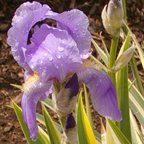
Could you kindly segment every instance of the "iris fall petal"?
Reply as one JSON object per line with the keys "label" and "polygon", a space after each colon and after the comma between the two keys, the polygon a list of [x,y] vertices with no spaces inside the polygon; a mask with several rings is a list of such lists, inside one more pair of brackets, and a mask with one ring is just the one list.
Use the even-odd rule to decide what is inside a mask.
{"label": "iris fall petal", "polygon": [[52,88],[51,82],[43,83],[40,80],[37,74],[32,75],[34,76],[29,76],[26,81],[23,87],[24,94],[23,95],[21,103],[22,108],[23,112],[23,116],[25,123],[26,123],[30,133],[30,135],[33,140],[36,139],[37,135],[37,131],[36,116],[36,106],[38,101],[46,98],[46,96],[48,96],[51,91],[51,86]]}
{"label": "iris fall petal", "polygon": [[111,81],[105,72],[101,71],[98,71],[92,68],[86,68],[86,69],[82,71],[78,74],[79,80],[83,81],[89,89],[91,96],[91,100],[96,111],[103,116],[115,121],[120,121],[121,119],[121,114],[118,108],[117,100],[116,96],[116,92],[114,87]]}

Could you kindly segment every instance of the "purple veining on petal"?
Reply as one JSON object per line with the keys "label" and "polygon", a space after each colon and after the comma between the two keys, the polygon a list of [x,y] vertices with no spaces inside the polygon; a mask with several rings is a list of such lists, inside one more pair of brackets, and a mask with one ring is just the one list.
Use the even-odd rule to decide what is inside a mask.
{"label": "purple veining on petal", "polygon": [[87,68],[78,73],[79,80],[84,82],[89,89],[91,96],[91,100],[96,111],[101,114],[101,115],[113,120],[118,121],[119,121],[123,118],[121,118],[121,114],[118,108],[117,100],[116,95],[116,91],[111,81],[105,72],[101,71],[98,71],[92,68]]}
{"label": "purple veining on petal", "polygon": [[[82,64],[82,63],[77,46],[75,42],[67,32],[68,31],[62,30],[58,30],[60,29],[50,27],[45,24],[44,24],[34,33],[32,39],[31,37],[32,44],[34,47],[32,52],[28,50],[25,57],[28,61],[27,62],[30,66],[32,70],[38,72],[41,78],[45,80],[46,79],[50,77],[52,77],[56,78],[60,81],[64,80],[64,79],[68,73],[77,72],[80,68]],[[31,57],[29,56],[32,55]]]}

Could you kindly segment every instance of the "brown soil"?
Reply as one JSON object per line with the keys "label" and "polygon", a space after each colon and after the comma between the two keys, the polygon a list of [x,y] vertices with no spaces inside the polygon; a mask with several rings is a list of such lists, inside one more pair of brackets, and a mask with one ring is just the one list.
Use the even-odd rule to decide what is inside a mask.
{"label": "brown soil", "polygon": [[[11,54],[10,49],[6,42],[7,34],[7,30],[9,29],[12,17],[13,17],[15,9],[24,1],[18,0],[0,0],[0,144],[26,144],[26,141],[23,135],[19,125],[16,117],[13,111],[9,106],[12,99],[14,99],[19,105],[22,94],[19,90],[14,88],[9,84],[22,84],[23,80],[23,69],[20,67],[18,65]],[[88,16],[90,21],[90,26],[89,28],[94,37],[97,42],[101,45],[100,36],[100,31],[105,36],[105,40],[108,41],[110,38],[105,32],[102,25],[100,16],[102,9],[109,0],[96,0],[98,1],[92,0],[68,0],[70,1],[64,0],[41,0],[42,3],[47,3],[51,6],[53,10],[60,12],[64,11],[69,9],[76,8],[83,10]],[[135,1],[137,0],[127,0],[128,5],[127,9],[128,13],[128,18],[129,24],[136,35],[139,41],[144,49],[144,28],[143,30],[144,22],[144,4],[143,0]],[[100,129],[100,122],[99,117],[96,112],[93,111],[93,116],[96,129]],[[138,57],[137,60],[138,67],[140,71],[140,75],[142,76],[142,80],[144,81],[144,73],[142,70],[141,64]]]}

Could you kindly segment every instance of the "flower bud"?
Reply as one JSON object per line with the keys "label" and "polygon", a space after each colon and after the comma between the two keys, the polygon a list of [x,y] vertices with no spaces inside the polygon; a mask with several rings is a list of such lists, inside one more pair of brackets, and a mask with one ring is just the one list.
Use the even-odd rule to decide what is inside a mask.
{"label": "flower bud", "polygon": [[116,61],[113,67],[112,66],[112,71],[116,72],[117,71],[125,67],[131,59],[133,55],[135,48],[136,47],[132,46],[131,47],[121,54],[117,60]]}
{"label": "flower bud", "polygon": [[79,90],[78,78],[76,74],[75,73],[72,77],[67,83],[64,88],[62,88],[56,97],[56,102],[55,104],[56,110],[59,114],[60,116],[64,116],[71,113],[73,110],[76,104],[77,99],[77,95]]}
{"label": "flower bud", "polygon": [[67,144],[76,144],[77,142],[77,138],[76,127],[76,123],[74,117],[72,113],[68,114],[67,116],[65,128],[65,133],[66,137],[65,140]]}
{"label": "flower bud", "polygon": [[110,0],[108,4],[108,5],[105,6],[102,12],[102,16],[101,14],[103,24],[105,29],[106,29],[107,33],[108,33],[113,36],[118,36],[120,32],[120,27],[121,29],[124,14],[121,2],[118,0]]}

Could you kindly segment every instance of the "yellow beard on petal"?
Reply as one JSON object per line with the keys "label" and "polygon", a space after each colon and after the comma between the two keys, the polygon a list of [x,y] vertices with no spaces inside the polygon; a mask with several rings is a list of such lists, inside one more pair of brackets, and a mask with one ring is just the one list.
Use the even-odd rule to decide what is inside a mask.
{"label": "yellow beard on petal", "polygon": [[39,80],[40,79],[37,73],[33,73],[33,75],[28,76],[28,77],[23,85],[23,91],[25,92],[29,92],[32,88],[33,87],[34,87]]}

